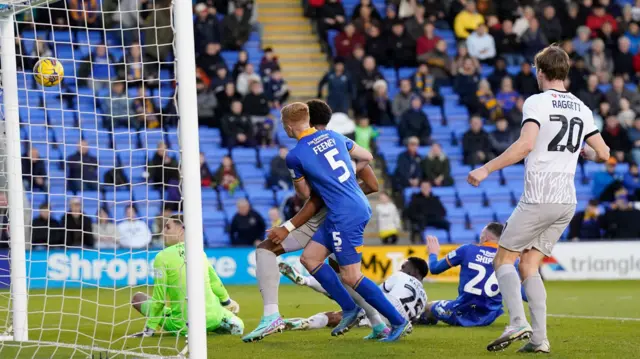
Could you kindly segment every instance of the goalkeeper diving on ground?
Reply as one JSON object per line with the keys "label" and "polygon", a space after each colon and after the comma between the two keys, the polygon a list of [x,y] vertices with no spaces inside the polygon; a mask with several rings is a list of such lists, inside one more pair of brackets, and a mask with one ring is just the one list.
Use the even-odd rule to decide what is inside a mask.
{"label": "goalkeeper diving on ground", "polygon": [[[154,284],[152,297],[138,291],[132,298],[132,306],[139,312],[147,318],[145,330],[130,337],[148,337],[153,335],[161,329],[166,333],[181,335],[187,335],[187,284],[184,241],[185,237],[185,231],[182,215],[173,215],[166,223],[163,233],[165,244],[165,249],[158,253],[154,261]],[[211,265],[205,265],[205,311],[207,331],[222,334],[242,335],[244,328],[243,321],[236,315],[239,311],[239,305],[229,297],[228,293],[217,274]]]}

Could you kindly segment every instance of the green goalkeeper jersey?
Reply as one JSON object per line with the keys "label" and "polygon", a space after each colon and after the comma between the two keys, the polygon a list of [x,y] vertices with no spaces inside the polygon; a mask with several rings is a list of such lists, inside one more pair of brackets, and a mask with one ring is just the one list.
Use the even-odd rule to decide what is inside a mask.
{"label": "green goalkeeper jersey", "polygon": [[[178,243],[159,252],[154,261],[154,272],[155,276],[153,292],[150,302],[147,323],[148,328],[156,330],[164,321],[168,315],[176,327],[184,327],[187,319],[187,287],[184,243]],[[209,263],[203,252],[205,263],[205,309],[207,321],[207,329],[212,330],[217,328],[223,316],[224,310],[221,303],[226,303],[230,300],[228,293],[214,269]]]}

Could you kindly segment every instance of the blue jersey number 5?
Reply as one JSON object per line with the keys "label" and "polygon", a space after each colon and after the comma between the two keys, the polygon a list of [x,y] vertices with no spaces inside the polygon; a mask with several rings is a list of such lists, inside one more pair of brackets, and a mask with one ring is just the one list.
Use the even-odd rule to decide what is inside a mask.
{"label": "blue jersey number 5", "polygon": [[350,172],[345,162],[341,160],[336,161],[335,156],[339,154],[337,147],[323,154],[329,163],[332,169],[335,170],[341,168],[344,170],[344,173],[338,177],[340,183],[345,182],[350,176]]}

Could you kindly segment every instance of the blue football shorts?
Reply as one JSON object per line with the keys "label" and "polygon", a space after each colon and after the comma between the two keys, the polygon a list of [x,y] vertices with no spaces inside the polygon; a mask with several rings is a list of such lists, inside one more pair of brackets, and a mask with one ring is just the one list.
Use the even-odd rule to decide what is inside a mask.
{"label": "blue football shorts", "polygon": [[350,224],[345,224],[337,225],[328,219],[325,220],[314,235],[312,240],[326,247],[330,252],[334,254],[339,265],[343,266],[360,263],[362,256],[363,241],[364,230],[368,222],[368,220],[356,225]]}
{"label": "blue football shorts", "polygon": [[486,311],[472,309],[469,305],[460,303],[456,300],[451,301],[447,300],[434,301],[431,310],[431,314],[441,321],[453,326],[471,327],[480,326],[486,326],[491,324],[503,313],[502,310],[496,311]]}

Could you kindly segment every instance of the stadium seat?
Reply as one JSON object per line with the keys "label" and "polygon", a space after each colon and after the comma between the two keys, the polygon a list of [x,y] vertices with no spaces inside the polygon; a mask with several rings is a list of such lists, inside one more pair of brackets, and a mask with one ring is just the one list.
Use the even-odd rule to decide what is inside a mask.
{"label": "stadium seat", "polygon": [[208,225],[205,228],[204,236],[206,247],[223,247],[229,245],[229,240],[227,236],[224,231],[224,227]]}
{"label": "stadium seat", "polygon": [[408,187],[403,190],[404,208],[408,207],[411,199],[414,194],[420,193],[420,188],[414,187]]}
{"label": "stadium seat", "polygon": [[468,230],[456,228],[452,230],[451,236],[452,238],[452,243],[463,244],[473,243],[477,243],[477,239],[478,235],[474,230]]}
{"label": "stadium seat", "polygon": [[295,191],[288,190],[290,191],[282,190],[278,190],[280,191],[276,191],[276,202],[278,206],[281,206],[285,200],[292,196],[293,195],[295,195]]}
{"label": "stadium seat", "polygon": [[469,204],[474,204],[482,203],[486,199],[484,193],[481,188],[474,187],[465,182],[456,184],[456,191],[460,200],[465,206]]}
{"label": "stadium seat", "polygon": [[233,148],[231,152],[231,156],[233,160],[236,165],[246,164],[250,164],[254,166],[254,168],[257,163],[257,153],[255,149],[251,148]]}
{"label": "stadium seat", "polygon": [[270,168],[270,164],[272,159],[276,156],[278,155],[278,150],[279,149],[271,147],[273,148],[261,148],[259,151],[259,156],[260,164],[261,164],[263,168]]}

